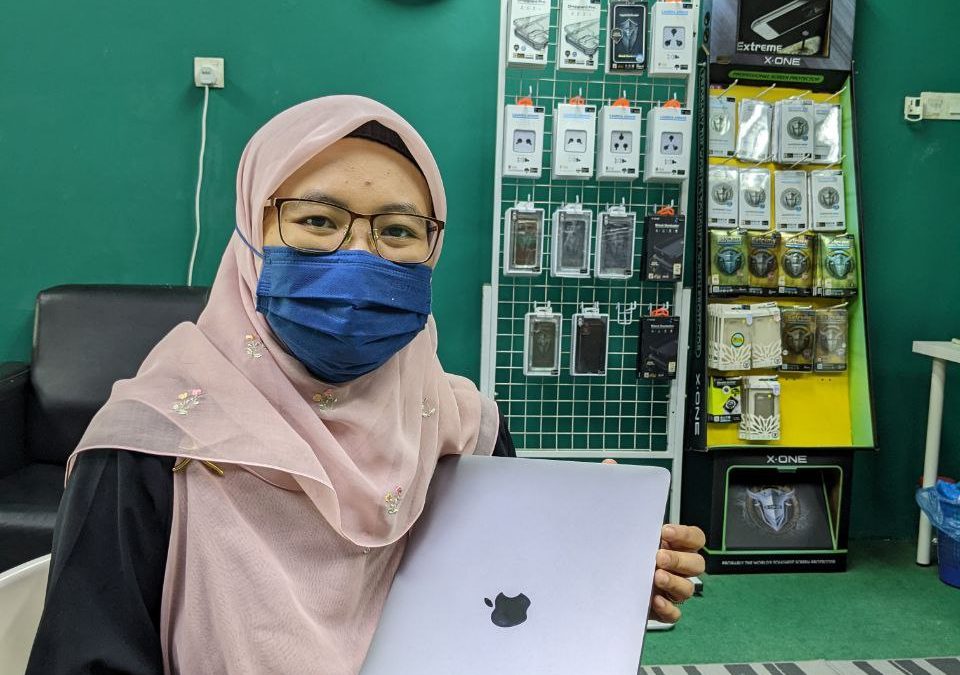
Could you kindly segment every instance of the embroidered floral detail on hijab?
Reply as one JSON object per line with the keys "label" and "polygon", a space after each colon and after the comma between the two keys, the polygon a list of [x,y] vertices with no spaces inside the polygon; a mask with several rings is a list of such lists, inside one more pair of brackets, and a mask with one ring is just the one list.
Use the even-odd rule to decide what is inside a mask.
{"label": "embroidered floral detail on hijab", "polygon": [[434,415],[436,411],[436,408],[433,404],[428,398],[424,398],[421,405],[421,414],[423,418],[428,418]]}
{"label": "embroidered floral detail on hijab", "polygon": [[338,402],[338,398],[334,394],[332,389],[328,389],[324,391],[314,394],[312,399],[316,406],[320,411],[324,411],[330,409]]}
{"label": "embroidered floral detail on hijab", "polygon": [[178,414],[183,415],[187,415],[192,407],[199,405],[203,393],[202,389],[196,388],[181,393],[177,396],[178,400],[172,404],[172,410]]}
{"label": "embroidered floral detail on hijab", "polygon": [[400,486],[396,486],[392,492],[388,492],[385,496],[385,500],[387,507],[387,513],[390,515],[394,515],[398,513],[403,497],[403,488]]}
{"label": "embroidered floral detail on hijab", "polygon": [[262,341],[255,334],[247,334],[245,337],[245,351],[248,356],[254,359],[258,359],[262,357],[265,347]]}

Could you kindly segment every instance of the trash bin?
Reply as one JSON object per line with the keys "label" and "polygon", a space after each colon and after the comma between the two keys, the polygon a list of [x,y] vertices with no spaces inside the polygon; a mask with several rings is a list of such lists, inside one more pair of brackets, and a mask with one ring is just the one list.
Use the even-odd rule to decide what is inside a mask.
{"label": "trash bin", "polygon": [[941,480],[934,486],[917,490],[916,501],[938,532],[938,562],[940,579],[946,584],[960,588],[960,486]]}

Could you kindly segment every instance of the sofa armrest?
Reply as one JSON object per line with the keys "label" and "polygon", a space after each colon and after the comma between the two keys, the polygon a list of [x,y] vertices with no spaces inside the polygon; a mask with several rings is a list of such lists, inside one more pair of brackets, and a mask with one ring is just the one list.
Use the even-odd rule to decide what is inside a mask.
{"label": "sofa armrest", "polygon": [[26,461],[26,439],[25,435],[26,407],[26,392],[29,381],[29,365],[24,363],[9,362],[0,364],[0,477],[6,476],[25,465]]}

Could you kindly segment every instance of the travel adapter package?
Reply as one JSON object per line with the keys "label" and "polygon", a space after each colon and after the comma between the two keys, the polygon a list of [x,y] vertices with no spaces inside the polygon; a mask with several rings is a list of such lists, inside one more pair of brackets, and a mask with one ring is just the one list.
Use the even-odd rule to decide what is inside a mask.
{"label": "travel adapter package", "polygon": [[823,169],[811,171],[809,178],[811,211],[811,226],[814,231],[845,231],[846,227],[845,216],[844,179],[842,170]]}
{"label": "travel adapter package", "polygon": [[632,108],[627,105],[606,105],[600,110],[597,167],[597,180],[632,180],[639,177],[642,112],[640,108]]}
{"label": "travel adapter package", "polygon": [[546,67],[550,32],[551,0],[510,0],[509,19],[509,33],[507,37],[507,64],[511,66],[519,66]]}
{"label": "travel adapter package", "polygon": [[709,101],[708,152],[710,156],[729,158],[734,156],[736,151],[736,98],[727,96],[710,96]]}
{"label": "travel adapter package", "polygon": [[680,182],[687,178],[690,161],[692,125],[692,117],[691,110],[669,105],[651,108],[647,115],[646,126],[646,152],[644,158],[644,181],[653,183]]}
{"label": "travel adapter package", "polygon": [[729,229],[737,227],[739,215],[739,172],[737,168],[718,165],[710,165],[708,171],[708,227]]}
{"label": "travel adapter package", "polygon": [[651,75],[685,77],[692,72],[693,67],[699,17],[699,2],[671,2],[659,0],[651,7],[651,33],[650,56],[648,71]]}
{"label": "travel adapter package", "polygon": [[594,165],[596,122],[596,106],[581,103],[562,103],[557,105],[553,118],[553,175],[557,178],[592,178],[594,171]]}
{"label": "travel adapter package", "polygon": [[774,190],[775,194],[774,209],[774,228],[786,232],[795,232],[807,230],[809,226],[808,193],[808,183],[807,172],[803,170],[779,170],[774,172]]}
{"label": "travel adapter package", "polygon": [[557,59],[557,67],[562,70],[587,71],[596,71],[600,42],[600,26],[601,4],[600,0],[560,0],[560,12],[559,41]]}
{"label": "travel adapter package", "polygon": [[760,230],[765,231],[770,229],[771,221],[770,195],[771,191],[771,175],[769,169],[759,168],[740,169],[739,176],[739,193],[738,222],[739,227],[750,230]]}
{"label": "travel adapter package", "polygon": [[542,174],[545,109],[540,106],[509,104],[505,106],[504,122],[503,173],[504,177],[530,178],[540,178]]}

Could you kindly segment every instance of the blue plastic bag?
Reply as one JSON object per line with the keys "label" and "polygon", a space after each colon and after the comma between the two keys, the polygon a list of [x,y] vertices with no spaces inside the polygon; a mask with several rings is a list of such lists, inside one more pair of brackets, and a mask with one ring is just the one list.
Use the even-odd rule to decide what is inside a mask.
{"label": "blue plastic bag", "polygon": [[960,485],[955,484],[940,480],[934,486],[919,489],[916,494],[916,500],[919,506],[929,519],[934,528],[943,532],[953,539],[960,540]]}

